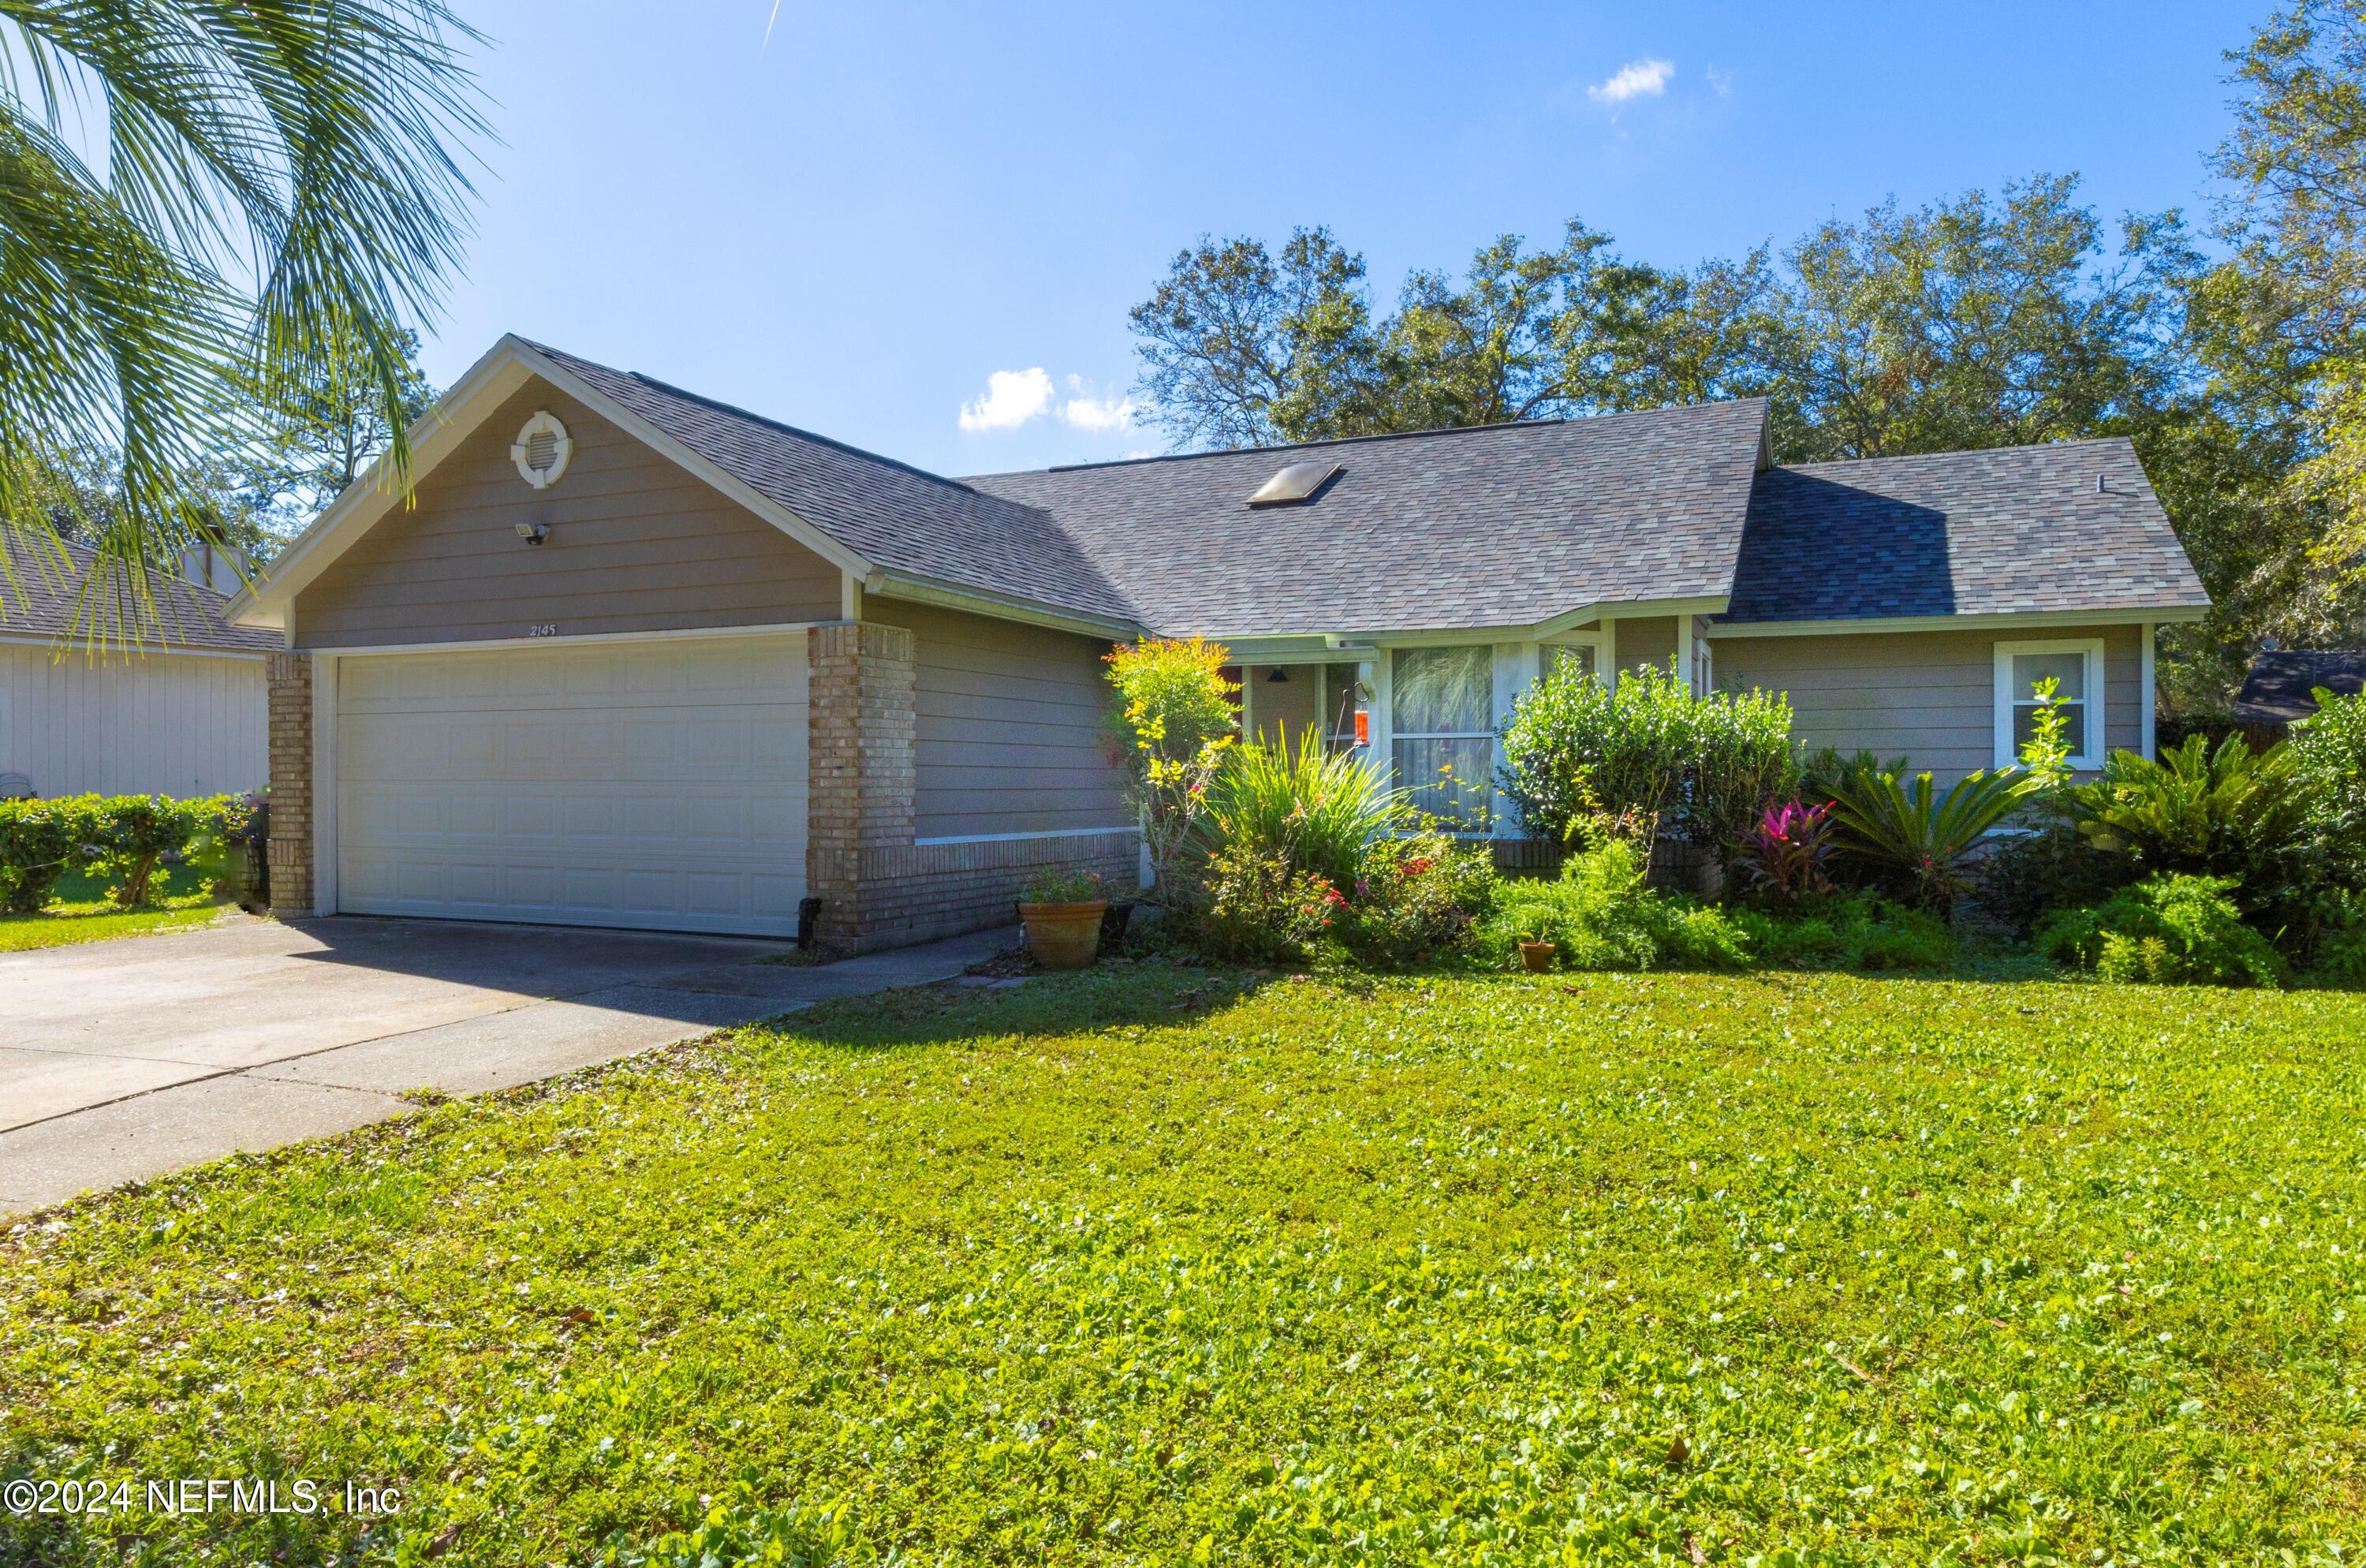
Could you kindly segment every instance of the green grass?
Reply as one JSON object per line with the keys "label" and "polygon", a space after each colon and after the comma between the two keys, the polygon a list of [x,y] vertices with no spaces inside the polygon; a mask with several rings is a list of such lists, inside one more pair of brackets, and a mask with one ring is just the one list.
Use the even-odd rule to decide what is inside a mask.
{"label": "green grass", "polygon": [[698,1546],[654,1546],[647,1561],[730,1562],[749,1540],[839,1540],[918,1562],[1795,1561],[2125,1562],[2350,1559],[2366,1529],[2366,998],[1834,976],[1420,978],[1360,985],[1152,971],[862,999],[531,1093],[455,1103],[337,1141],[173,1179],[19,1231],[0,1250],[0,1472],[62,1478],[301,1477],[399,1483],[408,1501],[392,1520],[211,1516],[0,1522],[0,1561],[529,1563],[628,1560],[711,1501],[720,1517]]}
{"label": "green grass", "polygon": [[37,914],[0,914],[0,953],[24,951],[195,928],[210,923],[219,917],[220,907],[208,898],[201,897],[126,910],[107,902],[54,904]]}
{"label": "green grass", "polygon": [[210,876],[183,866],[161,869],[151,888],[159,896],[147,904],[127,911],[109,901],[105,879],[79,872],[60,880],[55,901],[36,914],[0,914],[0,953],[196,928],[213,922],[221,908],[210,897]]}

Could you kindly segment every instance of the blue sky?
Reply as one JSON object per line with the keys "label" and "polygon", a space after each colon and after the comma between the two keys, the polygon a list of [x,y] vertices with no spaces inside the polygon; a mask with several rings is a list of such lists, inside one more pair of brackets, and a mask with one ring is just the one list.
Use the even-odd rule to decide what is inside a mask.
{"label": "blue sky", "polygon": [[609,1],[458,4],[493,39],[479,63],[501,142],[486,148],[478,240],[424,359],[440,386],[511,329],[952,475],[1121,457],[1165,443],[1116,419],[1136,370],[1124,315],[1198,235],[1255,233],[1277,243],[1295,223],[1325,223],[1369,261],[1379,304],[1411,265],[1459,265],[1477,244],[1505,230],[1549,242],[1572,214],[1612,233],[1626,253],[1669,265],[1734,252],[1895,195],[1910,204],[2040,171],[2078,171],[2102,213],[2206,202],[2203,153],[2225,130],[2225,49],[2240,44],[2267,7],[2237,4],[1477,5],[934,6],[781,2],[767,42],[771,0],[700,0],[669,8]]}

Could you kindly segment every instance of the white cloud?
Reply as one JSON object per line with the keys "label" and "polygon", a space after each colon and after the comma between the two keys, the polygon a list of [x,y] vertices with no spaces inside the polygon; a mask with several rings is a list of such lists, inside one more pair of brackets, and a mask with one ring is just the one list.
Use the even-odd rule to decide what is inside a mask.
{"label": "white cloud", "polygon": [[1068,400],[1062,412],[1063,418],[1073,427],[1098,433],[1131,429],[1138,408],[1131,398],[1097,399],[1087,395]]}
{"label": "white cloud", "polygon": [[1640,96],[1657,96],[1664,93],[1675,69],[1672,62],[1662,59],[1645,59],[1628,62],[1605,82],[1586,88],[1588,96],[1598,102],[1615,105]]}
{"label": "white cloud", "polygon": [[1711,66],[1706,71],[1705,74],[1713,90],[1720,96],[1728,96],[1730,91],[1734,74],[1731,70]]}
{"label": "white cloud", "polygon": [[962,406],[959,415],[959,427],[966,432],[1017,428],[1048,411],[1054,394],[1053,379],[1040,367],[1020,370],[999,370],[989,374],[986,394]]}

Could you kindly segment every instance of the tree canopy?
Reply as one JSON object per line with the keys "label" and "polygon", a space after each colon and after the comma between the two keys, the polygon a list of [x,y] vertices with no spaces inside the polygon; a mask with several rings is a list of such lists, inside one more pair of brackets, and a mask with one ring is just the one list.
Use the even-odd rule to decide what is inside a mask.
{"label": "tree canopy", "polygon": [[2234,196],[2201,231],[2178,209],[2105,220],[2081,199],[2077,175],[2042,175],[1910,209],[1892,199],[1739,255],[1672,268],[1620,255],[1611,237],[1574,219],[1545,247],[1507,233],[1478,247],[1461,271],[1412,270],[1390,308],[1374,307],[1365,261],[1323,227],[1295,230],[1276,256],[1256,238],[1207,239],[1182,253],[1132,316],[1149,416],[1181,447],[1279,443],[1766,396],[1776,460],[1792,464],[2124,434],[2134,441],[2216,606],[2203,626],[2163,630],[2162,694],[2172,709],[2204,715],[2225,701],[2249,652],[2270,637],[2307,647],[2366,640],[2366,13],[2332,0],[2301,0],[2228,56],[2237,96],[2234,130],[2214,158]]}

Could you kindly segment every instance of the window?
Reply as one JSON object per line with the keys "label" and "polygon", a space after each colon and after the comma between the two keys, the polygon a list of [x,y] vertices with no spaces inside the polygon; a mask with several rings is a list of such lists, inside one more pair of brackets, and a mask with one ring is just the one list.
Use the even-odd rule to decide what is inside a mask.
{"label": "window", "polygon": [[1590,675],[1597,672],[1597,651],[1595,644],[1588,643],[1544,644],[1539,648],[1539,676],[1549,675],[1565,662],[1573,662],[1582,673]]}
{"label": "window", "polygon": [[2081,769],[2101,767],[2104,751],[2103,644],[2100,638],[1997,643],[1995,649],[1995,762],[2000,767],[2017,762],[2021,749],[2033,735],[2036,683],[2050,676],[2056,682],[2056,699],[2065,719],[2066,736],[2074,751],[2069,765]]}
{"label": "window", "polygon": [[1479,831],[1486,826],[1493,789],[1493,668],[1490,647],[1403,649],[1394,652],[1391,670],[1392,762],[1398,784],[1410,792],[1415,807],[1462,830]]}

